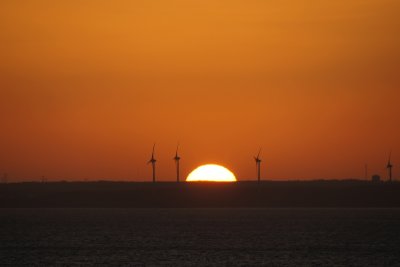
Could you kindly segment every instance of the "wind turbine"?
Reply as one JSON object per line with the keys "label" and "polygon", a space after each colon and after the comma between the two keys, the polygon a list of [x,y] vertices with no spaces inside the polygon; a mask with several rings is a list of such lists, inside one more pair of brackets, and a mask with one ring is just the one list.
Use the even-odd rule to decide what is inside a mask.
{"label": "wind turbine", "polygon": [[262,161],[259,156],[260,156],[261,151],[261,147],[258,153],[256,158],[255,156],[254,158],[256,163],[257,173],[257,179],[259,183],[261,179],[260,177],[261,171],[260,173],[261,161]]}
{"label": "wind turbine", "polygon": [[389,174],[389,182],[392,182],[392,169],[393,165],[391,163],[391,153],[390,151],[389,156],[387,167]]}
{"label": "wind turbine", "polygon": [[180,165],[179,167],[180,159],[181,159],[178,154],[179,144],[178,144],[176,149],[176,153],[174,158],[173,158],[175,162],[176,166],[176,170],[177,180],[178,184],[180,181]]}
{"label": "wind turbine", "polygon": [[153,183],[155,183],[156,179],[156,167],[155,169],[156,165],[156,159],[154,157],[155,149],[155,145],[154,143],[153,148],[151,158],[148,162],[147,164],[152,164],[152,170],[153,174],[152,172]]}

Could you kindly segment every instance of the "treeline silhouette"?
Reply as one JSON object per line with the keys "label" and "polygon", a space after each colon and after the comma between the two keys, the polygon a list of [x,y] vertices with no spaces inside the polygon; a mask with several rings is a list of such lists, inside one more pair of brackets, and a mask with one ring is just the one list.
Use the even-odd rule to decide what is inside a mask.
{"label": "treeline silhouette", "polygon": [[7,208],[142,208],[172,208],[229,207],[400,207],[400,183],[396,182],[375,183],[364,181],[351,180],[337,181],[322,181],[287,181],[281,182],[275,181],[224,183],[183,183],[161,182],[156,183],[138,182],[109,182],[105,181],[93,182],[60,182],[38,183],[20,183],[0,184],[0,208]]}

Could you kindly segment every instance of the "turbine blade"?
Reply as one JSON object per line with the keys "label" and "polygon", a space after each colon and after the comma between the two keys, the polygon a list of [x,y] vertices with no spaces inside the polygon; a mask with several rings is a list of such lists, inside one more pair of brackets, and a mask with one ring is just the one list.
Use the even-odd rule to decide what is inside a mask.
{"label": "turbine blade", "polygon": [[259,158],[261,152],[261,148],[260,148],[258,153],[257,158]]}
{"label": "turbine blade", "polygon": [[179,157],[178,156],[179,142],[178,143],[176,149],[176,153],[175,158]]}

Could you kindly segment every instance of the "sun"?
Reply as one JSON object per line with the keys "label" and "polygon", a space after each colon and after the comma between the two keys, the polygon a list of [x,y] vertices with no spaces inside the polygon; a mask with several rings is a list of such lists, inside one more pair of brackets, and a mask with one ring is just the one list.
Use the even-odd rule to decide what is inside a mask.
{"label": "sun", "polygon": [[219,165],[213,164],[206,164],[208,165],[203,165],[197,168],[191,172],[188,176],[186,180],[188,182],[208,181],[217,182],[235,182],[237,181],[235,176],[231,171],[224,167]]}

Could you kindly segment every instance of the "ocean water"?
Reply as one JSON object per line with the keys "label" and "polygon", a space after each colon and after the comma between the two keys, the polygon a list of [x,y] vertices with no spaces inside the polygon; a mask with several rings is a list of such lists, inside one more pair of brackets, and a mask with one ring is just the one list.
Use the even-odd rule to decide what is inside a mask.
{"label": "ocean water", "polygon": [[400,209],[0,209],[0,265],[5,266],[174,266],[400,266]]}

